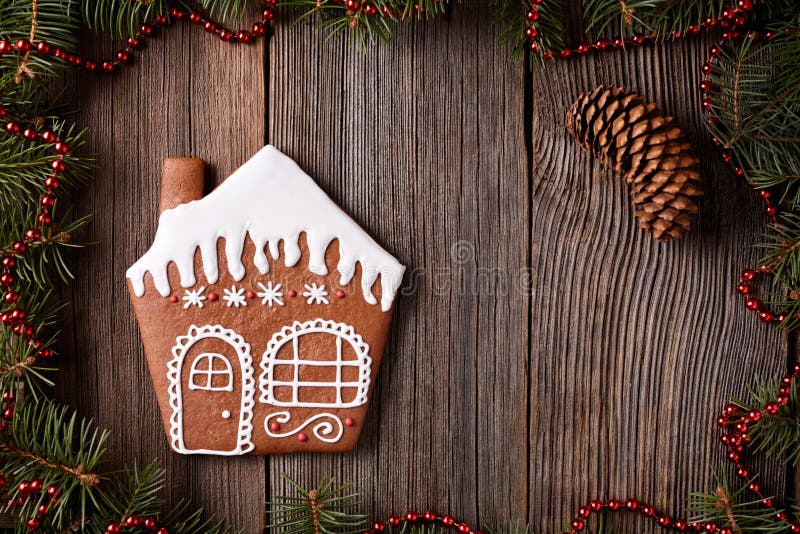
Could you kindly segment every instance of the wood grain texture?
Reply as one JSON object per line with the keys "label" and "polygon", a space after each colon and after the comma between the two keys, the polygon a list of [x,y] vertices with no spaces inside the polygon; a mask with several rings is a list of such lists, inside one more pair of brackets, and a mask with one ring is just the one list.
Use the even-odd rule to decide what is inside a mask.
{"label": "wood grain texture", "polygon": [[[785,368],[786,346],[780,333],[756,322],[732,289],[741,267],[757,262],[757,251],[750,249],[764,223],[754,194],[720,162],[699,120],[698,75],[708,43],[694,42],[557,64],[533,76],[533,254],[534,282],[531,365],[531,405],[541,408],[531,414],[531,471],[547,475],[531,478],[531,523],[541,532],[555,532],[588,496],[632,496],[660,504],[673,514],[683,510],[691,491],[714,490],[712,470],[722,465],[723,457],[714,420],[729,395],[743,396],[757,374],[772,376]],[[601,168],[564,133],[563,112],[579,93],[602,83],[615,83],[640,91],[672,113],[701,153],[706,192],[696,227],[682,240],[665,245],[654,242],[637,228],[625,183]],[[783,473],[773,465],[763,472],[763,479],[778,482],[770,491],[783,492]],[[627,532],[646,530],[640,523],[624,521],[620,530]]]}
{"label": "wood grain texture", "polygon": [[[57,395],[114,432],[109,448],[113,466],[159,459],[168,469],[170,501],[186,496],[251,534],[264,530],[264,500],[289,491],[281,472],[310,485],[326,475],[353,481],[364,496],[364,512],[376,518],[411,507],[449,511],[477,525],[499,525],[510,519],[530,522],[534,533],[560,532],[578,504],[591,497],[636,496],[681,511],[690,491],[713,489],[711,470],[722,462],[713,417],[728,395],[743,394],[755,374],[773,375],[785,366],[786,343],[778,332],[755,321],[731,289],[741,268],[757,260],[751,246],[764,222],[753,194],[719,162],[698,119],[698,70],[708,41],[561,62],[530,74],[500,46],[486,6],[471,0],[434,22],[410,24],[365,55],[348,41],[324,43],[315,26],[277,23],[269,43],[246,47],[223,45],[194,27],[182,27],[154,40],[137,65],[111,77],[78,77],[80,122],[89,127],[89,146],[99,159],[95,182],[78,197],[79,212],[96,214],[86,239],[99,243],[79,253]],[[408,266],[408,275],[365,429],[357,450],[347,454],[234,459],[174,456],[164,438],[124,280],[125,269],[151,244],[157,216],[161,162],[165,156],[200,156],[209,163],[208,187],[219,182],[267,141],[285,151],[382,244]],[[604,171],[565,134],[562,112],[581,90],[612,82],[638,89],[675,114],[701,152],[708,190],[697,226],[685,239],[665,246],[653,242],[636,228],[625,184]],[[618,532],[654,531],[624,520]],[[769,466],[764,478],[782,482],[783,474]]]}
{"label": "wood grain texture", "polygon": [[[409,289],[401,298],[368,425],[357,450],[350,455],[273,458],[269,464],[273,492],[287,489],[278,478],[281,471],[311,484],[325,472],[354,482],[367,498],[367,511],[382,516],[414,506],[451,510],[476,520],[496,521],[510,510],[523,511],[526,505],[526,474],[516,467],[525,464],[527,297],[510,286],[526,273],[529,195],[523,137],[524,72],[499,49],[485,10],[473,7],[456,10],[451,19],[402,29],[390,46],[378,45],[366,55],[348,45],[316,47],[317,30],[307,25],[293,31],[279,26],[270,50],[270,140],[293,157],[346,209],[409,268]],[[503,480],[498,492],[482,491],[496,480]]]}

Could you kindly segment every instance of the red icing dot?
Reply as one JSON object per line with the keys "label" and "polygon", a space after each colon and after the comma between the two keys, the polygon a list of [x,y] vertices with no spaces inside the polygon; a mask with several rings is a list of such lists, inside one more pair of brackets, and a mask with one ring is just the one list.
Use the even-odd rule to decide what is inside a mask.
{"label": "red icing dot", "polygon": [[292,298],[296,297],[297,296],[297,292],[294,290],[289,290],[288,292],[288,296]]}
{"label": "red icing dot", "polygon": [[347,417],[344,422],[344,423],[347,427],[351,427],[354,426],[355,422],[353,418],[349,417]]}
{"label": "red icing dot", "polygon": [[281,425],[276,422],[271,422],[269,426],[270,430],[274,432],[279,431],[281,427],[279,426]]}
{"label": "red icing dot", "polygon": [[211,302],[213,302],[217,300],[218,299],[218,295],[216,293],[212,292],[211,291],[208,295],[208,300]]}
{"label": "red icing dot", "polygon": [[305,442],[308,440],[308,436],[304,433],[299,433],[297,436],[298,440],[301,442]]}
{"label": "red icing dot", "polygon": [[345,297],[345,293],[343,290],[339,289],[340,290],[337,290],[336,294],[338,298],[343,298]]}
{"label": "red icing dot", "polygon": [[171,297],[170,295],[170,301],[173,303],[177,303],[179,299],[178,298],[176,295],[172,295]]}
{"label": "red icing dot", "polygon": [[246,292],[246,296],[248,299],[252,299],[256,297],[256,294],[251,290]]}

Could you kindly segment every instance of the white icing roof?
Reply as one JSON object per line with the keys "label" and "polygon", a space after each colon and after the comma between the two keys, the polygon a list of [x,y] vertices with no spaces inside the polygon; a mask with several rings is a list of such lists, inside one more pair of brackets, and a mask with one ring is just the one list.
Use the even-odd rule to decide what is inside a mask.
{"label": "white icing roof", "polygon": [[371,304],[378,303],[371,289],[380,274],[382,310],[389,311],[402,279],[405,267],[382,248],[326,195],[313,180],[290,158],[272,146],[267,145],[204,198],[183,204],[162,213],[152,247],[125,273],[138,297],[144,295],[144,274],[150,271],[156,288],[163,297],[172,293],[166,271],[170,262],[177,264],[181,286],[187,288],[195,285],[194,259],[196,248],[200,248],[204,273],[210,283],[215,283],[220,275],[216,241],[224,237],[227,263],[231,276],[238,281],[244,277],[246,270],[241,260],[245,239],[249,235],[256,248],[253,264],[263,274],[269,273],[269,261],[264,251],[267,247],[273,260],[279,259],[279,241],[284,241],[285,264],[290,267],[296,264],[302,255],[297,242],[301,233],[305,232],[310,255],[309,271],[322,276],[328,274],[325,262],[325,251],[334,238],[339,240],[340,259],[337,268],[343,285],[349,284],[355,273],[356,262],[361,264],[361,285],[365,300]]}

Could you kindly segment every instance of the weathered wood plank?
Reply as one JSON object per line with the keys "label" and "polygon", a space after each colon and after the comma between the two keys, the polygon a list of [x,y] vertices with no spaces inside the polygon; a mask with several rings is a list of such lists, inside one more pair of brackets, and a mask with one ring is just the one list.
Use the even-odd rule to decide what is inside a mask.
{"label": "weathered wood plank", "polygon": [[[59,381],[60,396],[105,427],[114,429],[108,453],[115,468],[135,460],[141,465],[158,458],[167,468],[167,497],[173,502],[185,497],[252,533],[263,529],[264,478],[261,458],[221,459],[181,457],[171,452],[159,422],[159,414],[125,284],[125,269],[149,247],[156,229],[161,163],[167,155],[194,155],[205,158],[211,166],[211,181],[217,182],[264,144],[264,45],[236,48],[219,43],[195,27],[180,26],[151,41],[138,63],[112,76],[82,76],[79,80],[79,122],[87,126],[89,150],[96,154],[98,166],[94,182],[78,199],[78,211],[95,214],[86,239],[98,243],[77,255],[77,280],[72,287],[72,318],[68,334],[71,339]],[[90,41],[84,51],[93,56],[97,50]],[[107,57],[114,48],[104,44],[100,49]]]}
{"label": "weathered wood plank", "polygon": [[524,420],[526,408],[527,297],[512,288],[498,298],[492,291],[493,279],[523,275],[528,255],[528,199],[523,124],[523,71],[498,46],[485,9],[468,2],[445,20],[407,27],[394,36],[391,45],[375,45],[366,56],[347,43],[317,48],[318,30],[303,26],[293,31],[279,26],[271,47],[270,141],[297,159],[336,200],[408,266],[415,291],[401,297],[367,428],[356,451],[344,456],[295,456],[271,460],[272,493],[288,490],[278,477],[281,471],[310,484],[326,472],[354,482],[365,497],[366,513],[378,517],[413,506],[449,510],[473,521],[490,521],[526,512],[525,440]]}
{"label": "weathered wood plank", "polygon": [[[708,42],[693,41],[674,46],[617,53],[553,65],[533,76],[533,252],[534,282],[531,366],[531,521],[537,532],[557,532],[586,498],[632,496],[662,504],[673,513],[683,510],[690,492],[714,489],[711,469],[721,465],[723,456],[713,418],[729,395],[743,395],[756,374],[773,375],[785,366],[785,344],[779,332],[755,321],[732,289],[740,269],[757,261],[757,253],[751,247],[764,223],[756,197],[718,158],[702,126],[697,95],[698,74]],[[643,92],[674,114],[700,152],[707,191],[696,228],[683,240],[663,246],[651,241],[635,226],[626,185],[601,169],[566,136],[562,112],[581,92],[600,83],[618,83]],[[773,465],[764,474],[764,479],[778,482],[770,491],[782,492],[783,473]],[[638,523],[624,521],[622,532],[642,531]]]}

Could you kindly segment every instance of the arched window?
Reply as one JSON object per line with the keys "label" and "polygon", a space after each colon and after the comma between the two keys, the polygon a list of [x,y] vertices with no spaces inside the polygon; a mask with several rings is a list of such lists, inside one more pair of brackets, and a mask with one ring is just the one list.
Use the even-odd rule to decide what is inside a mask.
{"label": "arched window", "polygon": [[368,353],[369,347],[350,325],[317,319],[303,323],[297,322],[275,334],[269,342],[261,363],[262,371],[260,378],[261,402],[278,406],[346,408],[366,404],[371,376],[371,359]]}
{"label": "arched window", "polygon": [[189,389],[196,390],[221,391],[233,391],[233,373],[230,361],[223,355],[216,353],[202,353],[195,358],[191,366],[189,380]]}

